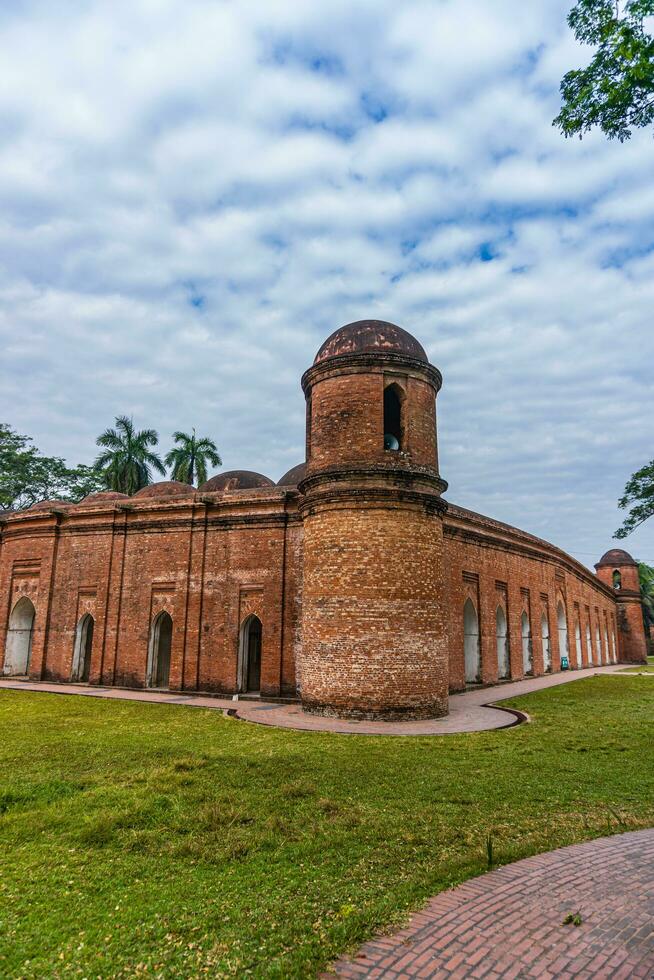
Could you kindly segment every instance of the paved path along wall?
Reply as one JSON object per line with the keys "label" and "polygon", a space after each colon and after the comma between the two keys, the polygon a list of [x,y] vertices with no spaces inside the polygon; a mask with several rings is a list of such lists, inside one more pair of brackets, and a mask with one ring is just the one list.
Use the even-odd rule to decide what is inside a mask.
{"label": "paved path along wall", "polygon": [[458,734],[511,727],[520,721],[518,713],[495,706],[503,700],[599,674],[624,674],[624,666],[608,666],[547,675],[470,691],[450,697],[450,712],[447,717],[418,721],[361,721],[331,718],[305,713],[298,703],[282,704],[261,699],[237,700],[206,695],[190,695],[179,692],[166,692],[75,684],[66,684],[0,679],[0,689],[129,700],[215,709],[232,714],[244,721],[276,727],[344,734],[407,736]]}

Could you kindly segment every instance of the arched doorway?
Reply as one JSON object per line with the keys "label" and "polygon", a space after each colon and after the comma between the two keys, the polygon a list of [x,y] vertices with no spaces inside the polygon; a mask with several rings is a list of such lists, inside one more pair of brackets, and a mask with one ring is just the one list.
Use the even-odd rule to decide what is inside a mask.
{"label": "arched doorway", "polygon": [[85,683],[89,682],[94,629],[94,619],[90,614],[86,614],[79,621],[76,632],[71,675],[71,680]]}
{"label": "arched doorway", "polygon": [[590,625],[587,625],[586,630],[586,643],[588,659],[588,663],[591,667],[594,662],[594,658],[592,646],[591,634]]}
{"label": "arched doorway", "polygon": [[239,665],[238,687],[240,693],[259,693],[261,686],[261,661],[262,639],[262,625],[260,619],[254,614],[246,618],[242,625],[241,630],[239,650]]}
{"label": "arched doorway", "polygon": [[582,647],[581,628],[578,618],[575,623],[575,642],[576,664],[577,669],[582,667]]}
{"label": "arched doorway", "polygon": [[505,613],[502,607],[498,606],[496,612],[496,642],[497,646],[498,678],[503,679],[510,677],[510,670],[507,633],[507,622]]}
{"label": "arched doorway", "polygon": [[471,599],[467,599],[464,605],[464,667],[466,683],[476,683],[480,681],[480,665],[479,632],[477,612]]}
{"label": "arched doorway", "polygon": [[533,660],[532,651],[531,634],[529,618],[526,611],[523,611],[521,618],[522,655],[523,659],[523,670],[524,674],[533,674]]}
{"label": "arched doorway", "polygon": [[613,664],[617,663],[616,644],[615,633],[612,627],[611,636],[612,658]]}
{"label": "arched doorway", "polygon": [[10,616],[5,648],[4,675],[26,675],[29,671],[32,649],[35,609],[29,597],[23,596],[15,605]]}
{"label": "arched doorway", "polygon": [[596,625],[595,637],[596,643],[597,662],[599,666],[602,664],[602,659],[601,640],[600,629],[599,625]]}
{"label": "arched doorway", "polygon": [[557,604],[557,622],[558,634],[559,658],[569,657],[567,623],[565,610],[562,601]]}
{"label": "arched doorway", "polygon": [[541,621],[542,652],[543,658],[543,668],[545,672],[551,671],[552,667],[549,626],[547,615],[543,613]]}
{"label": "arched doorway", "polygon": [[171,616],[166,611],[162,611],[155,620],[152,627],[151,634],[148,668],[146,680],[147,686],[157,688],[169,688],[169,683],[171,656],[173,622]]}
{"label": "arched doorway", "polygon": [[604,625],[604,644],[605,650],[606,664],[611,664],[611,654],[610,650],[609,641],[608,629],[606,623]]}

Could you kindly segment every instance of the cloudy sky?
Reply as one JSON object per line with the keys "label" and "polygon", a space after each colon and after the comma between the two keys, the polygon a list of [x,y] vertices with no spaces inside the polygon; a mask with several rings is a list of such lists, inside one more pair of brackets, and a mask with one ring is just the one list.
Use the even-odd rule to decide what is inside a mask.
{"label": "cloudy sky", "polygon": [[[0,419],[33,437],[43,452],[91,463],[95,437],[120,412],[158,430],[166,452],[173,429],[194,427],[217,440],[226,468],[258,469],[275,479],[303,457],[304,406],[298,379],[324,338],[344,322],[370,317],[397,321],[418,337],[444,375],[439,424],[442,468],[451,500],[538,533],[590,564],[606,549],[621,518],[615,503],[629,474],[653,457],[654,141],[651,130],[620,146],[599,135],[566,141],[552,126],[561,74],[589,56],[574,43],[565,22],[569,2],[557,0],[261,0],[6,0],[0,6]],[[654,563],[654,526],[645,526],[626,546]]]}

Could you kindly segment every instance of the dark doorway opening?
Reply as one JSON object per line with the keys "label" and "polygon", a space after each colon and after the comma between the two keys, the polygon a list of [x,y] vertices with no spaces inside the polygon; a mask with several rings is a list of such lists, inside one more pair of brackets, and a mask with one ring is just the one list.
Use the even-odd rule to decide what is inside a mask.
{"label": "dark doorway opening", "polygon": [[262,639],[262,624],[257,616],[252,615],[244,623],[242,635],[242,671],[241,690],[250,693],[259,693],[261,686],[261,661]]}

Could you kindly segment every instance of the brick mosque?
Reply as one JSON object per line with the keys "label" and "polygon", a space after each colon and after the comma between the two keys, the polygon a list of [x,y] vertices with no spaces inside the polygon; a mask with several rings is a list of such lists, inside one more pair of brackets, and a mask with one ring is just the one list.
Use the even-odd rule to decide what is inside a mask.
{"label": "brick mosque", "polygon": [[222,472],[197,489],[173,480],[150,485],[130,497],[114,492],[94,493],[76,505],[52,499],[3,517],[0,524],[0,672],[43,680],[271,698],[299,698],[307,711],[361,718],[424,718],[447,714],[449,691],[552,671],[616,662],[644,663],[646,651],[637,565],[623,549],[611,549],[598,561],[595,574],[560,549],[532,535],[445,501],[438,461],[436,402],[443,378],[418,341],[397,325],[369,319],[341,327],[323,344],[301,381],[306,401],[306,459],[276,483],[256,472]]}

